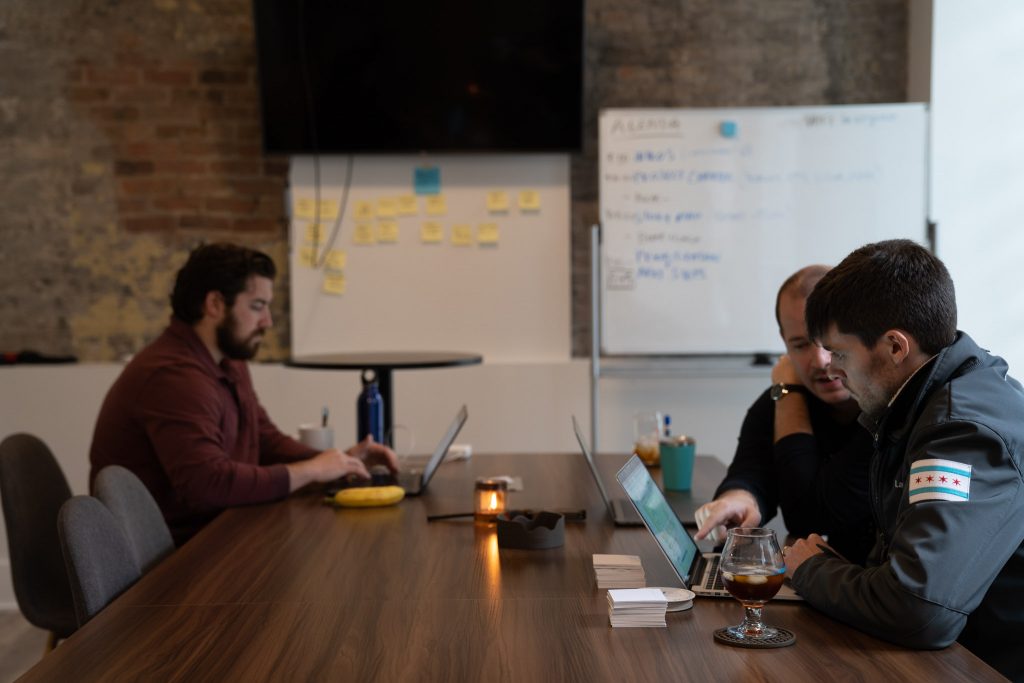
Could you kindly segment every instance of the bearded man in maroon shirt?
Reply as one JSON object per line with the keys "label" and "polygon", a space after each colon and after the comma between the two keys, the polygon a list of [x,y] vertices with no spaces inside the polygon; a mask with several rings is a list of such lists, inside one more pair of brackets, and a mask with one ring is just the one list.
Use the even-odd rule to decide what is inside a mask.
{"label": "bearded man in maroon shirt", "polygon": [[107,394],[99,414],[90,451],[91,481],[102,467],[117,463],[135,473],[154,496],[179,546],[226,507],[273,501],[310,483],[332,481],[346,475],[369,479],[367,464],[380,463],[397,472],[397,460],[393,451],[369,438],[345,452],[334,449],[316,452],[279,431],[258,402],[246,362],[254,356],[271,322],[270,306],[276,269],[269,255],[230,243],[198,246],[178,273],[171,299],[173,314],[165,332],[130,361]]}

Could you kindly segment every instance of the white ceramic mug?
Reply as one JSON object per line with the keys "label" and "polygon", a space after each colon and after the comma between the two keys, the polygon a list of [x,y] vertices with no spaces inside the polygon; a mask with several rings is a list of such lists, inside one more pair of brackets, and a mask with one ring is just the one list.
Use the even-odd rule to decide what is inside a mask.
{"label": "white ceramic mug", "polygon": [[333,447],[334,443],[334,437],[333,428],[329,427],[325,427],[315,424],[305,424],[299,426],[299,441],[309,447],[321,451],[327,450]]}

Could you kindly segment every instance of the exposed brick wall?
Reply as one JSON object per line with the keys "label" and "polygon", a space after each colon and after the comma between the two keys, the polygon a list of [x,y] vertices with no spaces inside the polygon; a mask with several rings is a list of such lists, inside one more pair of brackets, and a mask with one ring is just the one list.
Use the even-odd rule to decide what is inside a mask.
{"label": "exposed brick wall", "polygon": [[[269,251],[283,268],[287,267],[284,195],[288,169],[288,158],[263,155],[250,0],[57,0],[45,3],[9,0],[0,6],[0,109],[6,114],[0,133],[0,174],[17,181],[0,186],[0,222],[5,236],[0,282],[0,349],[34,348],[47,353],[73,353],[88,360],[114,359],[135,351],[161,330],[169,314],[167,295],[174,275],[190,248],[201,241],[232,240]],[[274,309],[277,326],[265,345],[264,356],[279,357],[287,352],[286,287],[280,287]]]}
{"label": "exposed brick wall", "polygon": [[94,122],[110,142],[120,227],[129,232],[154,232],[179,230],[260,232],[273,233],[281,228],[284,211],[282,191],[288,168],[287,158],[264,158],[261,148],[256,71],[251,49],[218,61],[216,67],[198,60],[157,56],[135,47],[108,56],[79,58],[68,74],[69,98],[75,109]]}
{"label": "exposed brick wall", "polygon": [[[0,11],[0,350],[30,348],[100,361],[136,351],[165,325],[169,285],[188,250],[201,240],[229,239],[267,250],[285,268],[287,241],[283,202],[288,160],[261,155],[251,0],[3,0]],[[831,104],[904,100],[906,75],[906,0],[587,0],[585,151],[573,159],[573,350],[579,356],[589,352],[589,226],[597,217],[596,120],[601,106],[729,106]],[[277,287],[275,334],[268,338],[262,358],[287,354],[287,287]]]}

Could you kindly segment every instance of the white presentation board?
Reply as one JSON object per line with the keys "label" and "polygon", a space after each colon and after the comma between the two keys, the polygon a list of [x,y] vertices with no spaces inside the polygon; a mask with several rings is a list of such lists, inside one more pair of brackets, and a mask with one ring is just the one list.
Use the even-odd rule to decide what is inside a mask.
{"label": "white presentation board", "polygon": [[[320,161],[320,202],[327,215],[320,220],[326,233],[316,245],[312,233],[315,179],[312,157],[293,157],[291,167],[291,197],[290,260],[292,353],[296,357],[320,353],[382,351],[459,351],[483,354],[485,362],[567,360],[570,354],[569,165],[568,155],[476,155],[412,156],[355,156],[350,189],[336,240],[326,246],[339,211],[347,170],[346,157],[323,157]],[[415,181],[421,171],[438,181]],[[317,265],[310,265],[309,255],[316,246]],[[337,259],[324,259],[328,245]]]}
{"label": "white presentation board", "polygon": [[927,200],[927,112],[923,104],[719,109],[607,109],[600,114],[601,317],[602,351],[609,354],[748,354],[783,350],[774,316],[776,290],[789,274],[810,263],[835,264],[858,245],[903,236],[925,244]]}

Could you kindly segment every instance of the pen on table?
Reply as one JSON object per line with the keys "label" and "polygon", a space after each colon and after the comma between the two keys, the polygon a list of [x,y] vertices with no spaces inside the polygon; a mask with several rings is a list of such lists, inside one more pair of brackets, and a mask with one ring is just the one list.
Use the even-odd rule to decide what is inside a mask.
{"label": "pen on table", "polygon": [[[564,510],[552,511],[563,516],[566,522],[585,522],[586,518],[586,509],[578,510]],[[467,513],[458,513],[431,515],[426,516],[428,522],[437,520],[458,518],[474,516],[473,512]],[[521,514],[530,516],[538,514],[531,510],[512,510],[507,514]]]}
{"label": "pen on table", "polygon": [[427,519],[428,522],[436,520],[446,519],[450,519],[466,517],[471,517],[475,515],[472,511],[467,513],[454,513],[448,514],[428,515]]}
{"label": "pen on table", "polygon": [[323,406],[322,411],[322,427],[327,427],[329,414],[327,406]]}

